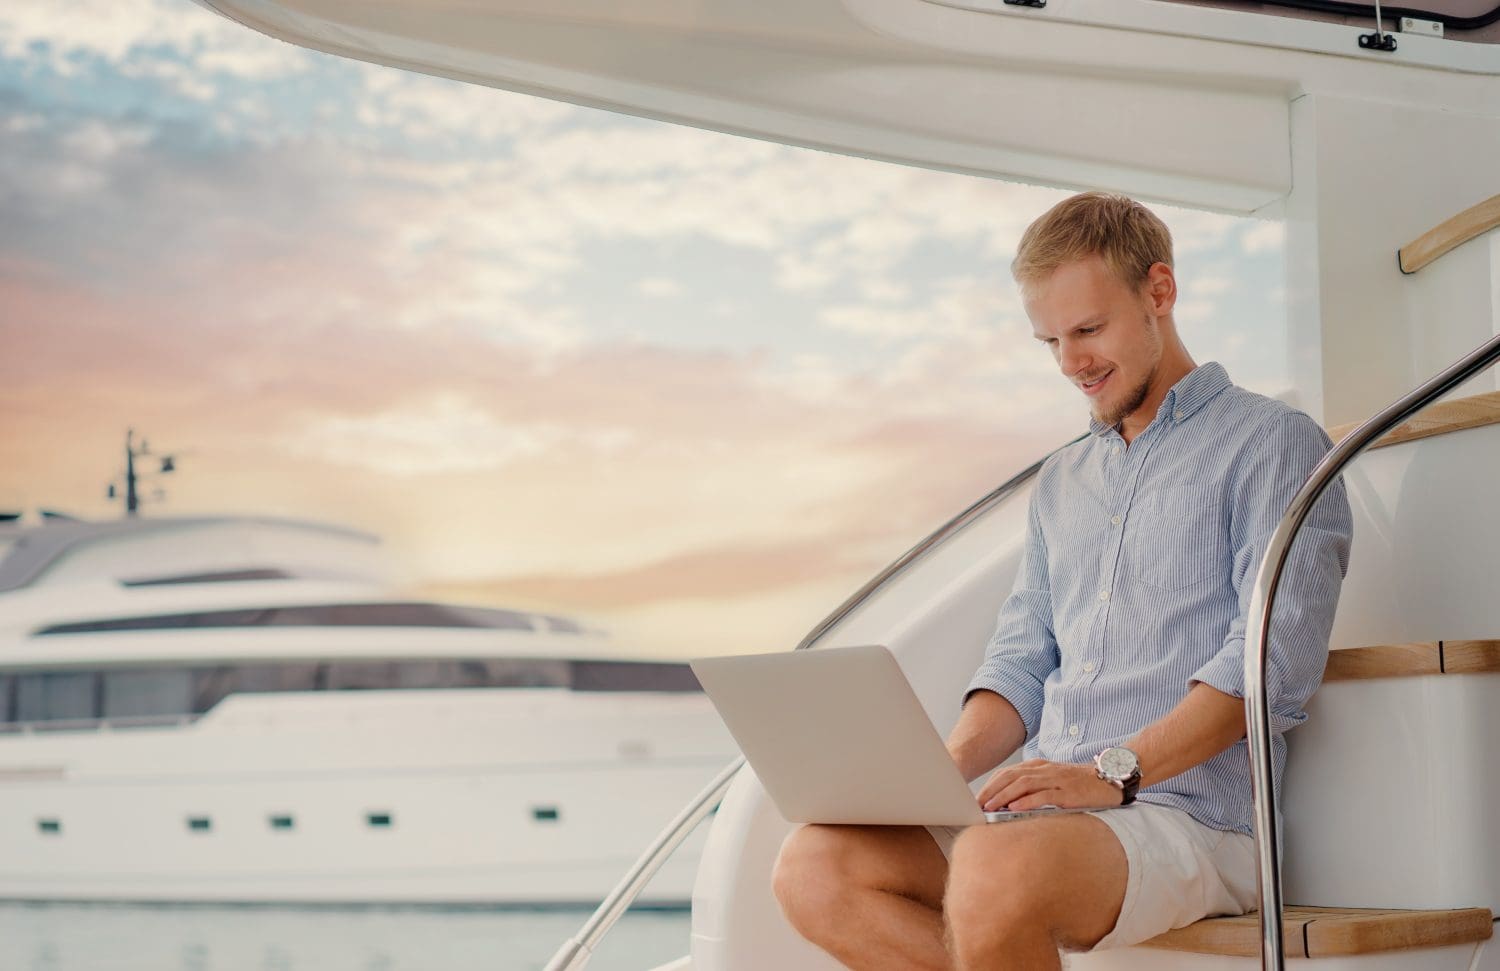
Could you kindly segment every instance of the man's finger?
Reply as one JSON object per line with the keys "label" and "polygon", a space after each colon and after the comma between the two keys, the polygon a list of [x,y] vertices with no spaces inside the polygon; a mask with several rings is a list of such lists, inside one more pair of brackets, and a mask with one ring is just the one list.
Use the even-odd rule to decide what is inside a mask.
{"label": "man's finger", "polygon": [[1017,799],[1003,807],[1012,811],[1026,811],[1050,805],[1066,806],[1065,797],[1061,789],[1052,788],[1039,790]]}
{"label": "man's finger", "polygon": [[985,804],[986,811],[992,811],[1006,806],[1018,799],[1035,792],[1055,788],[1055,783],[1051,777],[1051,773],[1041,770],[1028,770],[1006,785],[998,789]]}

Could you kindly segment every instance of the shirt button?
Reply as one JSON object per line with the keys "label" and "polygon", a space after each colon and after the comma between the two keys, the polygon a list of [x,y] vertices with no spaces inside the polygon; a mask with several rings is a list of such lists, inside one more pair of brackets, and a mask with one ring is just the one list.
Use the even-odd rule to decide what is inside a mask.
{"label": "shirt button", "polygon": [[1115,446],[1110,449],[1110,454],[1117,456],[1119,453],[1119,446]]}
{"label": "shirt button", "polygon": [[1080,730],[1079,725],[1075,724],[1068,727],[1068,735],[1075,737],[1080,734]]}
{"label": "shirt button", "polygon": [[1117,526],[1121,524],[1122,520],[1120,516],[1116,515],[1111,517],[1111,524]]}
{"label": "shirt button", "polygon": [[1183,418],[1183,413],[1179,411],[1173,413],[1173,419],[1180,422]]}
{"label": "shirt button", "polygon": [[1098,599],[1102,602],[1107,602],[1109,599],[1109,591],[1101,591],[1098,596]]}
{"label": "shirt button", "polygon": [[1096,666],[1094,662],[1088,661],[1083,664],[1083,669],[1086,673],[1090,673],[1094,671]]}

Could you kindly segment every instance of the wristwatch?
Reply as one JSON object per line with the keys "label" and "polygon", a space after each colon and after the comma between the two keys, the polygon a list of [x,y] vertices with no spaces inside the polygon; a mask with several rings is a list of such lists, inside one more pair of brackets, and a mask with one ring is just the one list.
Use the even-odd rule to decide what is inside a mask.
{"label": "wristwatch", "polygon": [[1128,805],[1134,802],[1142,778],[1139,759],[1136,753],[1127,748],[1117,746],[1104,749],[1094,759],[1097,774],[1099,778],[1119,788],[1123,795],[1121,805]]}

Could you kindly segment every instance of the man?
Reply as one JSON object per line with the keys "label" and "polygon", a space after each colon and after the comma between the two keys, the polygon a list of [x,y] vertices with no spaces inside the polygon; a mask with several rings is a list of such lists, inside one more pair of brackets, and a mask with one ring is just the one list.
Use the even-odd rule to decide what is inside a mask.
{"label": "man", "polygon": [[[1035,334],[1090,403],[1092,434],[1051,456],[1037,476],[1022,563],[947,747],[966,779],[975,780],[1025,745],[1025,761],[996,770],[978,795],[982,808],[1121,807],[1095,813],[1058,815],[966,828],[807,826],[789,836],[775,870],[775,895],[798,931],[853,969],[1048,969],[1061,967],[1060,951],[1127,946],[1208,915],[1245,913],[1258,901],[1242,683],[1245,623],[1254,575],[1274,527],[1331,442],[1311,417],[1233,385],[1219,364],[1195,365],[1179,337],[1172,312],[1177,295],[1169,231],[1148,209],[1124,197],[1088,192],[1060,203],[1026,229],[1011,267]],[[1336,602],[1348,559],[1352,518],[1341,485],[1320,500],[1295,544],[1275,608],[1268,668],[1277,781],[1286,755],[1282,733],[1306,718],[1302,708],[1321,680]]]}

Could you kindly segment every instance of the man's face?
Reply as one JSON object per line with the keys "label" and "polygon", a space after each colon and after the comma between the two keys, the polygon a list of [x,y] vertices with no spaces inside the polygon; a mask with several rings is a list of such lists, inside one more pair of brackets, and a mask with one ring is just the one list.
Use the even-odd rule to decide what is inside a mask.
{"label": "man's face", "polygon": [[1062,372],[1089,399],[1092,416],[1105,425],[1116,426],[1140,408],[1148,396],[1162,358],[1162,340],[1156,320],[1150,314],[1151,303],[1143,293],[1131,290],[1114,275],[1098,256],[1060,266],[1051,276],[1024,289],[1023,302],[1037,339],[1047,344]]}

